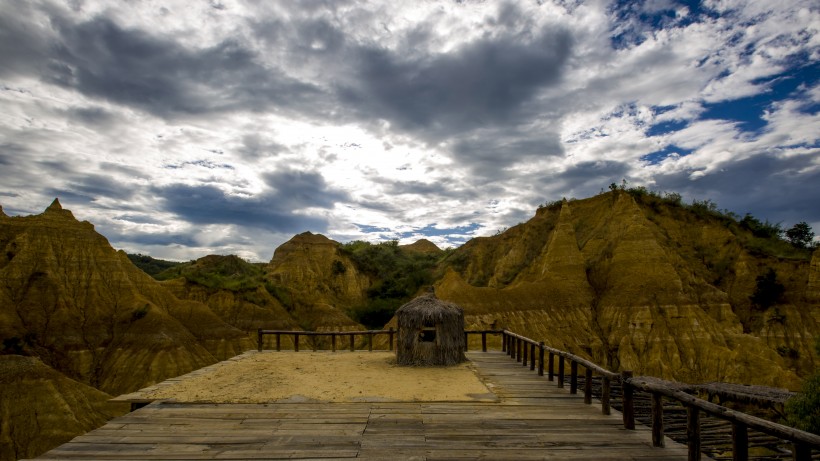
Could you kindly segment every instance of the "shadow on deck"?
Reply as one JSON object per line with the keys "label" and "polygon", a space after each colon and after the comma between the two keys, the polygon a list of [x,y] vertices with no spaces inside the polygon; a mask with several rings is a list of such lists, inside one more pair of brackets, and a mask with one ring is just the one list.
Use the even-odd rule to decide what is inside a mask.
{"label": "shadow on deck", "polygon": [[557,387],[513,361],[504,352],[467,352],[480,378],[500,399],[496,402],[401,402],[217,404],[154,403],[110,422],[43,455],[39,459],[81,459],[104,460],[142,459],[398,459],[438,460],[451,459],[646,460],[687,459],[687,448],[668,439],[665,448],[652,447],[650,430],[641,426],[635,431],[624,429],[620,413],[602,416],[600,406],[583,404],[583,397]]}

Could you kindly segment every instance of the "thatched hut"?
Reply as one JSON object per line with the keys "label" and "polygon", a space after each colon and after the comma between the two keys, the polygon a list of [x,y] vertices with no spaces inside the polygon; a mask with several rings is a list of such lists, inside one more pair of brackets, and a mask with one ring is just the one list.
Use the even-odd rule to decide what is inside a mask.
{"label": "thatched hut", "polygon": [[437,365],[454,365],[465,361],[464,326],[463,309],[455,304],[439,300],[432,291],[416,298],[399,308],[396,313],[398,330],[397,345],[397,364],[402,365],[426,366]]}

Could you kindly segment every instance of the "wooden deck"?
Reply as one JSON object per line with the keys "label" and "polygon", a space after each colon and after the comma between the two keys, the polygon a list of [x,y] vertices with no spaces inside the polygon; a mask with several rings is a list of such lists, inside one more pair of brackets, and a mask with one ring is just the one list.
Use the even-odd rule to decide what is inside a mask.
{"label": "wooden deck", "polygon": [[45,454],[37,459],[135,460],[140,459],[339,459],[444,460],[448,459],[573,460],[686,460],[687,448],[666,438],[666,448],[652,448],[650,431],[646,428],[630,431],[623,429],[620,413],[602,416],[599,405],[584,405],[582,395],[572,395],[500,352],[471,352],[467,355],[475,364],[482,379],[500,398],[498,402],[405,402],[224,404],[184,404],[156,402],[110,422]]}

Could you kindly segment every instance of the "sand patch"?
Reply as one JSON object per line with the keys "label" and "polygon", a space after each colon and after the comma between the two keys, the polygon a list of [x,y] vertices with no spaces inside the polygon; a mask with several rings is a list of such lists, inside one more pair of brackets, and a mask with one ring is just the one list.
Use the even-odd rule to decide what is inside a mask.
{"label": "sand patch", "polygon": [[395,354],[387,352],[267,352],[249,352],[234,360],[223,362],[205,372],[184,377],[173,384],[156,386],[139,392],[143,397],[151,399],[172,399],[179,402],[253,403],[292,401],[352,402],[361,401],[496,401],[495,397],[479,378],[470,362],[448,367],[403,367],[395,364]]}

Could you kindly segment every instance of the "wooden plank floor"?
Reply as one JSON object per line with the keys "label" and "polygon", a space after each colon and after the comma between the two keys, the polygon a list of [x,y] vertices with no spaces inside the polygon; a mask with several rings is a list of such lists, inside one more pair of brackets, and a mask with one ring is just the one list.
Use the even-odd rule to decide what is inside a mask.
{"label": "wooden plank floor", "polygon": [[686,448],[667,439],[667,448],[651,448],[651,434],[647,428],[629,431],[623,429],[619,412],[607,417],[601,414],[599,405],[584,405],[582,394],[573,395],[499,352],[468,352],[481,378],[500,398],[498,402],[411,402],[223,404],[199,404],[155,403],[116,419],[45,454],[38,459],[136,460],[141,459],[343,459],[440,460],[456,459],[565,460],[686,460]]}

